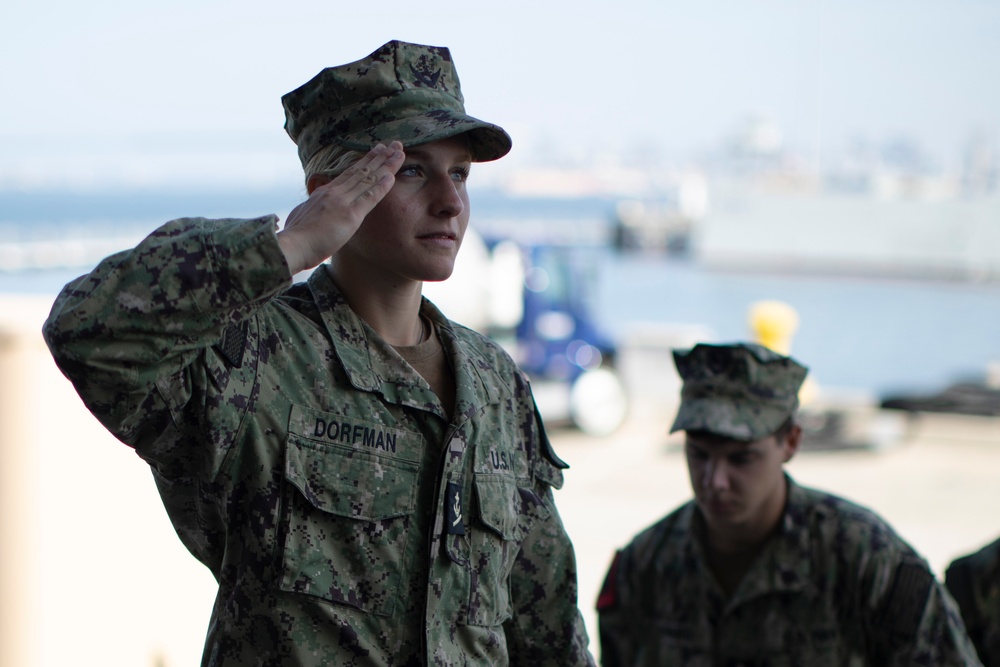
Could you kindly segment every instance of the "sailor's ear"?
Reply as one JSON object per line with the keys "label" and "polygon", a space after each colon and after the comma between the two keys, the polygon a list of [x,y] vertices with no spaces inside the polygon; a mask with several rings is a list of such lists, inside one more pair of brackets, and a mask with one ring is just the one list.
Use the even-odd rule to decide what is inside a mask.
{"label": "sailor's ear", "polygon": [[332,179],[328,176],[324,174],[312,174],[307,181],[307,193],[310,195],[318,188],[330,182]]}

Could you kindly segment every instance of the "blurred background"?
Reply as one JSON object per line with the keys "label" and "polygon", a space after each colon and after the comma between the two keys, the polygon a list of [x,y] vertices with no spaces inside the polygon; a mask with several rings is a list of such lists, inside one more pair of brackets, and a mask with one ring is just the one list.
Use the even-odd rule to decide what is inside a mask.
{"label": "blurred background", "polygon": [[475,166],[470,181],[473,225],[453,280],[426,289],[447,314],[502,340],[531,375],[559,454],[573,465],[558,501],[578,548],[582,607],[594,638],[593,600],[614,547],[689,496],[683,460],[667,430],[677,398],[669,350],[693,344],[755,338],[794,355],[812,369],[803,400],[808,446],[790,469],[800,480],[868,504],[888,518],[941,573],[948,560],[1000,536],[998,468],[1000,451],[1000,93],[1000,5],[984,1],[889,0],[877,3],[774,0],[507,2],[500,6],[302,2],[284,7],[253,1],[40,3],[6,0],[0,17],[0,228],[0,664],[188,665],[198,662],[215,583],[174,537],[144,463],[100,429],[52,363],[38,332],[53,298],[64,284],[173,217],[284,215],[306,196],[294,147],[284,132],[280,98],[325,67],[358,60],[391,38],[450,47],[470,113],[507,128],[515,148],[500,162]]}

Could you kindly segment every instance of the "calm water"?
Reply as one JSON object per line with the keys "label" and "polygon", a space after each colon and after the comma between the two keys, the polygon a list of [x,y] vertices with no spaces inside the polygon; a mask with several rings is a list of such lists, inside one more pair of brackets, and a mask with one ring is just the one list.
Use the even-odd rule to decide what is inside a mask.
{"label": "calm water", "polygon": [[[877,393],[936,390],[954,381],[981,378],[990,362],[1000,362],[1000,283],[945,282],[732,271],[707,268],[695,260],[677,260],[658,255],[620,254],[604,247],[593,250],[592,268],[597,279],[594,303],[599,318],[613,334],[623,335],[638,323],[680,324],[701,326],[719,342],[748,338],[747,310],[754,301],[769,299],[785,301],[798,311],[801,321],[792,349],[796,357],[811,367],[815,379],[823,385],[866,389]],[[302,193],[279,192],[191,194],[147,193],[130,197],[61,195],[44,198],[0,193],[0,243],[108,235],[130,241],[165,220],[184,215],[249,216],[274,211],[282,214]],[[591,241],[601,236],[614,204],[602,200],[548,201],[508,201],[485,195],[476,200],[478,220],[486,230],[560,229]],[[88,266],[52,270],[0,271],[0,292],[54,296],[65,283],[87,270]]]}
{"label": "calm water", "polygon": [[600,313],[611,325],[621,327],[638,320],[706,324],[721,341],[744,339],[749,335],[747,316],[749,306],[757,300],[774,299],[792,304],[800,316],[800,325],[793,344],[793,354],[811,368],[814,377],[820,384],[864,388],[880,393],[912,390],[935,390],[952,381],[982,377],[989,362],[1000,362],[1000,286],[946,283],[732,273],[705,270],[690,264],[672,264],[650,258],[611,257],[600,290]]}

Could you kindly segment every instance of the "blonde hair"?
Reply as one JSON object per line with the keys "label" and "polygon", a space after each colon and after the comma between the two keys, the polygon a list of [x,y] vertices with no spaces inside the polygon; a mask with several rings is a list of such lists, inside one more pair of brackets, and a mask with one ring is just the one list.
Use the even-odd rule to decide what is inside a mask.
{"label": "blonde hair", "polygon": [[366,153],[353,150],[334,144],[330,144],[319,150],[308,162],[304,168],[304,178],[307,185],[310,178],[315,175],[322,175],[333,178],[339,175],[363,157]]}

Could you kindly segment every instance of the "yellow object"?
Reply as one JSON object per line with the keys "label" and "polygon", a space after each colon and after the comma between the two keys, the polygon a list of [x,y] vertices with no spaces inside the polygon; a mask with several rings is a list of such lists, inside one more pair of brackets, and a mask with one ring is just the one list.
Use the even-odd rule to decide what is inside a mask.
{"label": "yellow object", "polygon": [[[754,341],[780,354],[787,356],[791,355],[792,339],[799,326],[799,317],[797,311],[790,305],[781,301],[765,300],[751,304],[748,314],[748,322],[754,337]],[[819,392],[819,387],[812,377],[807,377],[799,390],[799,400],[801,405],[806,405],[815,400]]]}
{"label": "yellow object", "polygon": [[783,355],[790,356],[792,339],[799,326],[799,317],[797,311],[787,303],[769,300],[755,302],[750,307],[748,315],[748,322],[756,342]]}

